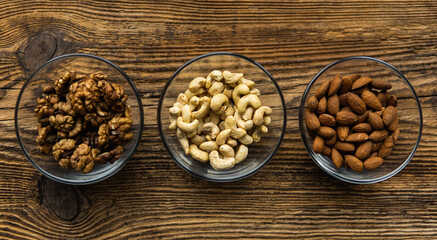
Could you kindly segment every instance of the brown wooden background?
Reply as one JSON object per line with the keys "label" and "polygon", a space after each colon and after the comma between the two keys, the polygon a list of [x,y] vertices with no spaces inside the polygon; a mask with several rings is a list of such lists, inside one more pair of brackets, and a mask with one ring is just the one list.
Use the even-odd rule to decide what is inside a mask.
{"label": "brown wooden background", "polygon": [[[298,2],[276,1],[171,1],[0,1],[0,238],[75,239],[131,238],[176,239],[200,238],[205,239],[258,238],[335,239],[437,239],[437,1],[322,1]],[[24,157],[17,142],[13,124],[13,107],[24,80],[40,65],[53,56],[74,52],[92,53],[106,58],[120,66],[135,82],[141,93],[145,114],[145,128],[139,149],[127,165],[118,174],[98,184],[76,187],[56,183],[42,176]],[[288,127],[282,147],[273,160],[259,172],[246,180],[223,184],[206,182],[191,176],[178,167],[165,151],[158,134],[156,122],[156,108],[160,93],[166,81],[177,68],[191,58],[213,51],[229,51],[243,54],[261,63],[277,79],[286,99],[288,114]],[[364,186],[347,184],[330,177],[317,167],[308,156],[300,139],[297,122],[297,111],[301,95],[310,79],[326,65],[335,60],[352,55],[367,55],[387,61],[400,69],[411,81],[420,97],[424,116],[423,136],[419,149],[410,164],[398,175],[382,183]]]}

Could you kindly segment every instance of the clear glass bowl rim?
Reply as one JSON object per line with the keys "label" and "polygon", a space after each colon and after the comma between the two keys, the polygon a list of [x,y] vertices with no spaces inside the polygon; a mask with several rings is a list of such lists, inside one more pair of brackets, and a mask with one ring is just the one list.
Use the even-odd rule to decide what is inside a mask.
{"label": "clear glass bowl rim", "polygon": [[[422,132],[423,119],[421,106],[417,95],[413,87],[406,77],[397,69],[390,64],[382,60],[376,58],[365,56],[354,56],[352,57],[342,58],[331,63],[325,67],[313,77],[305,90],[301,100],[299,112],[299,128],[301,135],[301,139],[308,153],[312,159],[320,168],[333,177],[348,183],[359,184],[371,184],[381,182],[388,179],[392,177],[401,171],[410,161],[418,148]],[[365,180],[357,180],[344,177],[343,176],[330,171],[322,166],[316,159],[316,157],[311,149],[304,140],[305,138],[303,130],[303,115],[305,104],[305,100],[312,86],[317,79],[326,71],[332,67],[338,64],[354,60],[363,60],[372,61],[376,63],[384,65],[389,68],[396,73],[399,77],[403,79],[410,89],[413,95],[417,105],[419,112],[419,122],[420,120],[418,137],[414,147],[410,154],[404,162],[397,168],[391,172],[381,177],[373,179]]]}
{"label": "clear glass bowl rim", "polygon": [[[279,149],[282,143],[285,134],[287,117],[286,116],[286,107],[284,98],[281,90],[279,86],[270,73],[261,65],[252,59],[242,55],[236,53],[228,52],[213,52],[205,54],[196,57],[190,60],[185,63],[175,71],[167,82],[162,91],[159,101],[157,112],[158,128],[161,139],[164,144],[165,148],[171,157],[176,163],[178,166],[187,172],[201,179],[207,180],[213,182],[232,182],[244,179],[254,174],[262,168],[274,157],[276,153]],[[235,177],[222,179],[212,178],[198,174],[192,171],[179,162],[179,160],[175,158],[168,148],[170,148],[167,143],[164,139],[164,135],[162,129],[161,115],[161,111],[164,95],[170,85],[173,81],[176,76],[184,69],[192,63],[198,60],[215,55],[227,55],[237,57],[246,60],[261,69],[270,79],[276,88],[280,97],[283,108],[283,122],[281,135],[278,143],[270,156],[263,162],[251,171],[243,175],[239,175]]]}
{"label": "clear glass bowl rim", "polygon": [[[144,117],[142,101],[137,89],[133,82],[127,74],[120,68],[116,65],[110,61],[104,58],[95,55],[83,53],[73,53],[69,54],[66,54],[55,57],[49,60],[32,73],[32,74],[26,81],[20,91],[17,100],[14,113],[14,122],[15,130],[20,147],[23,152],[27,158],[32,164],[33,166],[46,176],[53,180],[66,184],[73,185],[85,185],[99,182],[104,180],[114,175],[125,166],[133,154],[136,150],[139,144],[142,134],[144,121]],[[82,57],[95,59],[103,62],[109,65],[115,69],[122,74],[132,88],[135,94],[136,99],[138,104],[140,116],[139,130],[138,137],[135,141],[136,141],[134,146],[127,155],[126,159],[119,167],[115,169],[111,169],[97,177],[97,178],[85,181],[82,180],[78,181],[70,180],[56,176],[42,169],[39,165],[34,162],[28,153],[25,149],[19,133],[17,117],[18,117],[18,109],[22,95],[26,87],[34,76],[50,64],[63,59],[74,57]]]}

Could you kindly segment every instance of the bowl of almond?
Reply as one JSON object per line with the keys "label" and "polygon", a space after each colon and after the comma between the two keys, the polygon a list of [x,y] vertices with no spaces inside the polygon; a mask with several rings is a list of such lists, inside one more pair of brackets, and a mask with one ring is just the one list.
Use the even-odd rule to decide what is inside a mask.
{"label": "bowl of almond", "polygon": [[375,58],[359,56],[342,59],[328,65],[313,78],[306,89],[302,98],[299,113],[299,125],[302,139],[309,154],[316,164],[331,176],[346,182],[358,184],[369,184],[383,181],[397,174],[410,162],[419,144],[422,128],[422,114],[419,100],[412,86],[403,74],[390,64]]}

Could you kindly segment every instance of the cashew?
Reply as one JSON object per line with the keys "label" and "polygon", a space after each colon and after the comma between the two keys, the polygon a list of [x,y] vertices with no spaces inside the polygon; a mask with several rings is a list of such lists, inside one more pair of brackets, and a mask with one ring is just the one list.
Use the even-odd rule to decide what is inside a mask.
{"label": "cashew", "polygon": [[187,97],[184,93],[180,93],[177,98],[177,102],[183,105],[188,104],[189,97],[188,99]]}
{"label": "cashew", "polygon": [[264,116],[268,116],[271,115],[272,111],[273,110],[269,107],[267,106],[263,106],[259,108],[255,111],[255,112],[253,116],[253,122],[255,125],[259,125],[263,124],[264,120]]}
{"label": "cashew", "polygon": [[270,125],[271,124],[271,120],[270,116],[265,116],[264,119],[264,125]]}
{"label": "cashew", "polygon": [[185,154],[189,154],[189,143],[188,139],[186,135],[186,133],[182,132],[178,127],[177,132],[177,138],[178,140],[185,152]]}
{"label": "cashew", "polygon": [[248,147],[246,145],[242,144],[238,147],[238,148],[235,155],[235,162],[236,160],[235,164],[237,164],[246,159],[246,158],[248,154]]}
{"label": "cashew", "polygon": [[169,129],[175,130],[177,127],[177,121],[176,121],[178,117],[179,117],[181,113],[181,109],[178,107],[175,106],[171,108],[170,107],[169,112],[170,112],[169,117],[170,122]]}
{"label": "cashew", "polygon": [[219,127],[215,124],[211,122],[209,122],[204,124],[202,129],[204,133],[210,135],[211,139],[215,139],[220,132]]}
{"label": "cashew", "polygon": [[253,114],[255,110],[253,107],[248,107],[246,110],[246,111],[242,117],[245,121],[252,119],[253,115]]}
{"label": "cashew", "polygon": [[237,139],[242,137],[248,133],[242,128],[237,128],[236,125],[236,120],[234,116],[228,116],[224,122],[225,128],[227,129],[231,129],[231,137]]}
{"label": "cashew", "polygon": [[196,144],[197,146],[201,146],[199,145],[207,141],[206,136],[204,135],[197,135],[195,136],[194,137],[190,139],[191,143]]}
{"label": "cashew", "polygon": [[237,124],[237,126],[246,130],[246,131],[251,129],[253,126],[253,122],[252,120],[244,121],[241,116],[238,110],[236,110],[234,114]]}
{"label": "cashew", "polygon": [[232,98],[234,102],[234,104],[238,104],[239,99],[240,101],[241,95],[245,95],[249,93],[250,90],[248,86],[244,84],[238,84],[234,89],[232,93]]}
{"label": "cashew", "polygon": [[223,73],[224,81],[229,85],[237,83],[237,81],[238,81],[243,77],[243,73],[231,73],[230,71],[226,71],[226,69]]}
{"label": "cashew", "polygon": [[259,142],[261,139],[261,134],[264,133],[268,132],[268,128],[266,126],[262,125],[258,127],[257,127],[253,133],[252,135],[253,141],[254,142]]}
{"label": "cashew", "polygon": [[229,98],[227,99],[231,99],[232,97],[233,90],[228,88],[226,88],[223,90],[223,94]]}
{"label": "cashew", "polygon": [[230,129],[226,129],[222,131],[221,131],[218,135],[216,139],[217,144],[220,145],[224,145],[229,137],[230,137],[231,133],[232,130]]}
{"label": "cashew", "polygon": [[197,130],[192,132],[187,133],[187,137],[190,138],[192,138],[197,135]]}
{"label": "cashew", "polygon": [[211,86],[208,90],[208,93],[212,96],[216,95],[217,94],[222,93],[225,88],[224,84],[222,82],[218,82],[216,81],[214,82],[213,82]]}
{"label": "cashew", "polygon": [[220,114],[220,118],[221,120],[225,120],[228,116],[230,116],[234,115],[234,111],[233,104],[232,106],[229,102],[229,104],[226,104],[226,110],[222,113]]}
{"label": "cashew", "polygon": [[181,112],[182,120],[187,123],[191,122],[191,109],[189,105],[185,105],[181,108]]}
{"label": "cashew", "polygon": [[253,94],[257,96],[260,96],[261,94],[259,89],[255,88],[256,89],[251,89],[249,93],[249,94]]}
{"label": "cashew", "polygon": [[239,142],[245,145],[249,145],[252,144],[253,140],[253,138],[248,134],[247,134],[241,138],[238,139]]}
{"label": "cashew", "polygon": [[213,151],[209,154],[211,166],[215,169],[218,170],[224,170],[232,168],[235,164],[234,151],[229,145],[222,145],[219,150],[221,154],[222,154],[224,158],[220,158],[220,157],[219,153],[215,150]]}
{"label": "cashew", "polygon": [[236,129],[232,129],[231,136],[232,137],[236,139],[239,139],[243,137],[247,134],[246,130],[245,130],[242,128],[234,128]]}
{"label": "cashew", "polygon": [[190,112],[194,111],[198,106],[200,102],[200,101],[199,97],[195,96],[194,96],[190,98],[189,103],[190,108]]}
{"label": "cashew", "polygon": [[204,121],[207,122],[211,122],[215,124],[216,125],[218,125],[220,121],[220,116],[217,114],[211,111],[210,110],[209,117],[210,117],[208,121]]}
{"label": "cashew", "polygon": [[212,141],[213,140],[210,135],[206,135],[206,140],[208,141]]}
{"label": "cashew", "polygon": [[197,130],[197,127],[199,123],[199,122],[196,118],[193,122],[189,123],[184,122],[181,116],[180,115],[177,119],[177,126],[183,131],[187,133],[190,133]]}
{"label": "cashew", "polygon": [[220,131],[222,131],[226,129],[225,124],[225,123],[223,120],[221,123],[220,121],[219,127]]}
{"label": "cashew", "polygon": [[192,157],[197,160],[201,162],[207,162],[209,159],[209,154],[205,151],[200,150],[195,144],[191,144],[189,147],[189,151]]}
{"label": "cashew", "polygon": [[255,108],[256,109],[260,107],[261,107],[261,102],[259,98],[255,95],[251,94],[247,94],[240,99],[237,105],[237,107],[240,113],[243,114],[244,114],[246,110],[249,105]]}
{"label": "cashew", "polygon": [[218,112],[223,106],[229,103],[229,100],[227,96],[222,93],[216,95],[214,95],[211,100],[211,110],[215,111],[213,112]]}
{"label": "cashew", "polygon": [[211,86],[212,81],[214,80],[218,82],[219,82],[223,79],[223,75],[221,71],[217,70],[215,70],[208,74],[208,75],[206,79],[206,83],[205,86],[206,88],[210,88]]}
{"label": "cashew", "polygon": [[200,88],[199,90],[194,92],[188,89],[184,92],[184,93],[188,99],[190,99],[194,96],[197,96],[202,94],[206,91],[205,90],[204,88]]}
{"label": "cashew", "polygon": [[197,92],[198,90],[204,87],[205,87],[206,81],[206,79],[202,77],[196,77],[190,82],[189,86],[189,90],[193,92]]}
{"label": "cashew", "polygon": [[255,82],[247,79],[243,77],[241,77],[237,83],[239,84],[243,84],[247,85],[251,90],[255,85]]}
{"label": "cashew", "polygon": [[231,146],[232,147],[236,147],[238,144],[237,140],[233,139],[235,138],[229,137],[227,141],[226,140],[226,144]]}
{"label": "cashew", "polygon": [[200,107],[198,110],[191,113],[191,117],[194,119],[201,119],[207,116],[210,111],[210,98],[205,96],[201,98],[200,99]]}
{"label": "cashew", "polygon": [[202,129],[204,124],[204,120],[203,119],[199,119],[199,123],[197,129],[196,128],[196,133],[200,135],[201,133],[202,135]]}
{"label": "cashew", "polygon": [[219,149],[219,145],[214,141],[206,141],[199,145],[199,147],[200,149],[205,151],[210,152],[214,150],[218,150]]}

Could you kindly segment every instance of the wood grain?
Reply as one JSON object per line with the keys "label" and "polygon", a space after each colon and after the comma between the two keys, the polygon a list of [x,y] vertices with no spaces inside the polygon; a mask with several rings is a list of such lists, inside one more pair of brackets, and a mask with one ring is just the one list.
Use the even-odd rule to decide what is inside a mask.
{"label": "wood grain", "polygon": [[[437,73],[437,3],[433,1],[312,1],[298,2],[276,1],[219,1],[195,2],[181,0],[177,1],[0,1],[0,239],[137,239],[232,239],[237,238],[274,239],[435,239],[437,235]],[[129,163],[118,174],[100,183],[79,187],[62,185],[45,178],[26,160],[17,142],[13,123],[15,102],[24,80],[41,64],[51,57],[73,52],[83,52],[99,55],[117,64],[133,79],[141,94],[145,115],[145,126],[141,144]],[[161,143],[156,124],[156,109],[162,88],[173,72],[189,59],[212,51],[229,51],[243,54],[262,64],[277,80],[284,94],[288,114],[287,131],[281,149],[270,163],[252,177],[233,183],[218,184],[197,179],[184,172],[173,162]],[[341,58],[356,55],[372,56],[389,62],[405,74],[415,88],[423,107],[424,125],[421,144],[411,163],[399,174],[385,182],[364,186],[347,184],[330,177],[315,165],[306,152],[300,138],[297,115],[302,94],[311,78],[327,64]]]}

